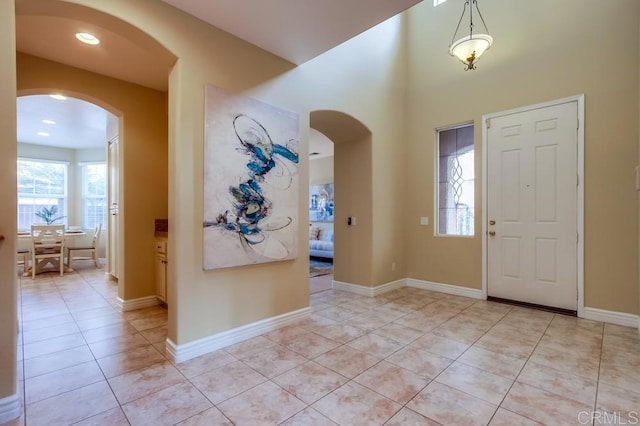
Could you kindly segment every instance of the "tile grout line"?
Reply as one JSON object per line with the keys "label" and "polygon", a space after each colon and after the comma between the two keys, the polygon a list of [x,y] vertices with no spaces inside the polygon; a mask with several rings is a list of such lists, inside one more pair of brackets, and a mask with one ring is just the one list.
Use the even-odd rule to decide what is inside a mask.
{"label": "tile grout line", "polygon": [[[94,362],[100,371],[105,382],[109,388],[115,400],[122,411],[122,407],[113,390],[102,368],[98,362],[96,357],[88,343],[73,313],[70,309],[67,301],[62,294],[55,279],[52,277],[53,284],[55,287],[71,318],[78,329],[78,332],[82,337],[85,344],[80,346],[86,346],[93,358],[93,361],[88,361],[85,363]],[[74,271],[83,282],[83,285],[88,285],[93,291],[97,293],[111,306],[111,304],[105,299],[103,295],[96,291],[94,287],[90,285],[84,276],[76,271]],[[35,402],[39,402],[65,394],[99,382],[95,382],[76,388],[67,390],[56,395],[53,395],[40,401]],[[115,408],[114,407],[102,412],[93,414],[83,419],[79,419],[76,423],[80,422],[101,414]],[[25,411],[25,424],[26,422],[26,411],[27,407],[26,398],[26,377],[25,379],[25,405],[24,403]],[[61,370],[55,370],[56,372]],[[86,310],[93,309],[90,308]],[[57,352],[64,351],[62,350]]]}
{"label": "tile grout line", "polygon": [[[218,406],[223,403],[241,395],[267,383],[276,386],[284,392],[292,396],[297,400],[302,401],[303,407],[291,415],[286,419],[281,420],[280,422],[285,422],[297,416],[302,412],[310,408],[319,401],[335,392],[342,387],[351,384],[360,386],[383,398],[390,400],[399,405],[399,408],[383,423],[387,423],[401,411],[404,409],[411,410],[406,406],[435,381],[456,362],[491,374],[496,374],[496,376],[505,377],[500,374],[497,374],[480,367],[465,363],[461,359],[472,347],[481,348],[479,346],[475,346],[482,338],[495,329],[496,326],[502,322],[508,314],[514,310],[510,309],[494,322],[492,326],[485,331],[471,343],[461,342],[468,346],[461,352],[434,377],[429,379],[408,401],[403,404],[399,403],[392,398],[386,396],[372,388],[355,380],[359,376],[371,370],[385,361],[401,369],[414,372],[405,368],[401,365],[388,361],[391,356],[411,346],[419,339],[425,336],[430,335],[458,342],[457,337],[451,337],[441,336],[432,332],[441,327],[449,321],[462,316],[478,302],[475,302],[458,311],[453,315],[427,331],[419,330],[421,335],[410,340],[405,339],[398,341],[392,338],[376,333],[381,329],[390,325],[417,312],[433,303],[446,300],[446,296],[442,298],[434,300],[424,305],[420,305],[418,310],[418,304],[408,306],[399,300],[413,297],[413,294],[406,294],[396,299],[386,299],[384,303],[370,305],[364,312],[358,312],[352,311],[354,315],[342,318],[329,326],[335,325],[348,326],[361,330],[364,334],[350,339],[345,342],[339,342],[324,336],[316,331],[323,326],[317,327],[313,329],[299,328],[304,331],[304,335],[321,337],[330,341],[335,342],[337,346],[321,353],[307,356],[291,348],[284,343],[267,338],[273,345],[273,347],[279,346],[295,354],[304,358],[304,362],[302,362],[279,372],[271,378],[252,367],[246,362],[248,358],[242,359],[238,358],[224,348],[220,349],[234,360],[239,362],[246,368],[262,376],[265,380],[253,386],[227,398],[218,404],[213,403],[205,394],[206,390],[201,390],[192,382],[195,378],[224,367],[225,364],[211,370],[204,371],[189,379],[184,372],[179,369],[177,364],[166,358],[166,354],[162,353],[163,362],[169,362],[172,367],[178,372],[183,379],[197,390],[198,394],[205,398],[208,402],[220,412],[223,417],[232,423],[230,419]],[[332,368],[318,363],[316,360],[327,353],[334,350],[345,347],[360,352],[370,354],[378,358],[377,354],[372,353],[367,350],[361,350],[348,344],[358,339],[368,335],[378,337],[385,340],[389,340],[398,343],[398,347],[385,356],[380,358],[373,364],[351,377],[347,377],[336,371]],[[316,363],[331,372],[345,378],[347,380],[336,388],[324,394],[311,403],[302,400],[294,394],[278,384],[274,379],[310,362]],[[555,320],[559,316],[554,314],[540,335],[535,342],[535,344],[517,372],[512,380],[511,384],[507,390],[488,421],[494,420],[499,408],[523,417],[528,418],[527,416],[502,408],[504,402],[518,380],[524,370],[532,361],[534,353],[541,348],[542,341],[547,335],[549,339],[554,339],[554,335],[548,334],[551,329],[556,329],[553,325]],[[398,312],[399,316],[390,320],[385,319],[381,325],[377,325],[372,329],[361,329],[356,325],[351,325],[349,322],[358,316],[365,315],[370,312],[374,312],[382,308],[384,312],[380,311],[380,315],[386,318],[388,309]],[[342,293],[338,291],[336,295],[332,294],[332,297],[324,298],[316,298],[316,303],[330,305],[329,309],[337,309],[337,314],[341,314],[341,310],[351,311],[349,304],[353,304],[365,299],[358,297],[351,297],[341,296]],[[99,364],[94,352],[91,349],[83,331],[79,330],[84,342],[84,346],[88,347],[93,359],[97,364],[101,372],[104,379],[107,383],[116,402],[123,414],[126,421],[130,421],[124,412],[123,406],[117,398],[109,380],[106,376],[105,372]],[[594,408],[596,408],[599,388],[600,376],[603,363],[602,355],[604,351],[604,344],[605,326],[601,324],[602,327],[600,333],[601,340],[599,349],[598,374],[596,381],[596,397],[594,403]],[[116,308],[113,307],[107,298],[108,292],[101,293],[98,289],[99,286],[96,280],[97,288],[90,283],[91,277],[86,277],[79,273],[84,285],[88,285],[95,293],[100,295],[109,305],[113,310],[117,312]],[[68,304],[62,293],[65,289],[63,283],[57,283],[52,279],[59,297],[64,301],[65,306],[76,326],[78,325],[76,317],[72,314]],[[142,318],[128,319],[123,316],[126,325],[135,329],[135,334],[140,334],[148,345],[152,346],[156,351],[161,352],[151,341],[154,338],[145,336],[142,332],[132,325],[131,321]],[[21,335],[21,348],[23,355],[22,359],[23,383],[22,391],[24,400],[26,400],[26,381],[25,376],[26,370],[24,360],[24,335]],[[24,312],[22,286],[21,284],[19,293],[21,310],[20,313],[20,325],[22,325]],[[175,385],[171,385],[155,391],[151,393],[143,395],[131,401],[127,402],[127,404],[140,399],[163,391]],[[511,324],[503,323],[512,328],[526,330],[527,321],[523,322],[517,317],[517,324],[521,327],[515,327]],[[485,402],[492,404],[490,402],[464,391],[458,391],[464,394]],[[194,417],[209,409],[207,408],[180,421],[185,421],[190,418]],[[83,421],[89,418],[95,417],[106,412],[99,413],[95,413],[88,417],[78,421]],[[121,374],[126,374],[135,371],[150,367],[144,366]],[[456,327],[451,327],[445,330],[451,334],[458,328]],[[464,329],[462,334],[455,336],[468,340]],[[402,308],[402,310],[397,310],[390,306],[385,307],[385,305],[390,305],[396,302],[396,308]],[[484,313],[478,311],[479,319],[485,319]],[[316,411],[323,417],[328,418],[322,411]],[[495,353],[492,349],[480,348],[490,352]],[[352,305],[358,310],[364,306]],[[413,327],[398,325],[400,327],[413,329]],[[26,420],[26,403],[24,409],[25,422]],[[558,369],[555,363],[550,369]],[[126,353],[131,351],[125,350],[117,353]],[[420,415],[433,420],[429,417],[419,412]],[[466,316],[472,321],[474,321],[474,317]],[[539,386],[530,385],[543,391]],[[334,321],[329,317],[325,317],[321,315],[319,316]],[[420,350],[432,354],[429,350]],[[455,309],[461,309],[458,305]],[[375,321],[371,325],[378,324]],[[278,357],[275,361],[281,360]],[[70,293],[65,293],[68,297]],[[562,321],[559,326],[563,326]],[[451,389],[459,390],[453,387]],[[297,325],[291,324],[292,327]],[[562,372],[565,370],[557,370]],[[373,342],[377,341],[374,338]],[[563,366],[563,363],[558,366]],[[573,373],[566,373],[571,374],[576,375]],[[260,336],[264,337],[264,334]],[[323,345],[317,346],[322,347]]]}
{"label": "tile grout line", "polygon": [[[595,396],[593,404],[593,410],[592,414],[596,414],[595,413],[597,409],[598,396],[600,385],[600,377],[602,366],[602,358],[604,349],[605,325],[606,324],[602,323],[602,329],[600,347],[598,365],[598,372],[596,380],[596,389]],[[592,415],[591,424],[595,426],[595,416]]]}
{"label": "tile grout line", "polygon": [[[22,410],[21,408],[23,419],[26,425],[27,420],[26,397],[26,377],[25,364],[24,343],[24,339],[23,318],[24,314],[22,288],[22,277],[20,274],[18,278],[19,282],[18,290],[20,307],[19,313],[18,324],[20,334],[19,337],[20,340],[19,345],[19,349],[22,355],[21,363],[22,373],[22,385],[20,390],[22,395]],[[25,265],[23,268],[27,266]]]}
{"label": "tile grout line", "polygon": [[[530,361],[531,357],[537,348],[545,334],[548,329],[555,318],[556,318],[557,314],[553,314],[553,316],[545,328],[545,329],[538,339],[536,344],[517,374],[509,388],[502,399],[496,410],[492,416],[489,422],[494,419],[496,412],[497,414],[498,409],[502,408],[502,405],[511,390],[517,381],[518,378],[521,374],[528,362]],[[515,413],[514,413],[518,415],[526,418],[537,423],[537,421],[526,416],[520,413]],[[503,408],[505,410],[512,412],[514,411]]]}

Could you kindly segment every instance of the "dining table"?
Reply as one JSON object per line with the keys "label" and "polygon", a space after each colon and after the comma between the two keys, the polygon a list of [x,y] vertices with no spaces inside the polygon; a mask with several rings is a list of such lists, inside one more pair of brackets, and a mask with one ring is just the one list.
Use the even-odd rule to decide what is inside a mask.
{"label": "dining table", "polygon": [[[65,246],[71,246],[71,247],[82,244],[83,239],[82,237],[88,235],[83,229],[76,229],[70,228],[65,230],[64,237],[65,235]],[[18,230],[17,234],[18,240],[17,246],[18,250],[27,250],[31,251],[32,247],[31,242],[31,232],[26,230]],[[45,268],[49,262],[43,262],[41,263],[37,263],[36,268],[36,274],[48,271]],[[31,276],[32,263],[29,267],[26,264],[22,276]],[[63,265],[65,272],[72,272],[73,269]]]}

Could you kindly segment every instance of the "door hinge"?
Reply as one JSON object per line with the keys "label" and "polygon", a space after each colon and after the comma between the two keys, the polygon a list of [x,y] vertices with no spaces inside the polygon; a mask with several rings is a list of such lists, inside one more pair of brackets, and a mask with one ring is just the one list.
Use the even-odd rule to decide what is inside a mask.
{"label": "door hinge", "polygon": [[579,233],[576,233],[576,244],[580,243],[579,242]]}
{"label": "door hinge", "polygon": [[489,128],[491,127],[491,123],[490,119],[486,119],[486,127]]}
{"label": "door hinge", "polygon": [[579,179],[579,175],[576,175],[576,186],[579,186],[579,181],[580,183]]}

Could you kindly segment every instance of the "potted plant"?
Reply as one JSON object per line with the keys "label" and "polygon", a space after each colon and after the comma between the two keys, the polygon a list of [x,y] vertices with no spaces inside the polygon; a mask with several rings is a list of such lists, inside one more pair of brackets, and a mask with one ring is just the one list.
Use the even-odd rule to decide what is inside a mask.
{"label": "potted plant", "polygon": [[60,216],[56,217],[58,210],[57,206],[54,205],[49,208],[44,207],[39,211],[34,214],[42,219],[46,225],[50,225],[57,221],[62,219],[67,216]]}

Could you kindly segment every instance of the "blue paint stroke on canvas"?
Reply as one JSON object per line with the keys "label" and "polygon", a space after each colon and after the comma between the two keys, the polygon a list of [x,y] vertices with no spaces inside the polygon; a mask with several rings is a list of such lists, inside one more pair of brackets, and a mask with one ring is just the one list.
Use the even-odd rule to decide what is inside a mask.
{"label": "blue paint stroke on canvas", "polygon": [[[273,207],[272,201],[265,197],[263,185],[268,184],[272,174],[276,174],[282,190],[291,186],[293,172],[286,167],[286,161],[296,164],[300,161],[298,154],[293,147],[293,143],[283,145],[274,143],[269,133],[262,124],[247,115],[239,114],[233,120],[234,131],[240,143],[238,151],[249,157],[246,166],[246,176],[237,184],[228,188],[230,199],[230,208],[218,214],[215,221],[204,221],[204,227],[216,227],[238,235],[243,246],[248,248],[261,243],[265,240],[265,232],[278,230],[291,225],[292,217],[271,218]],[[261,224],[269,219],[268,224]]]}

